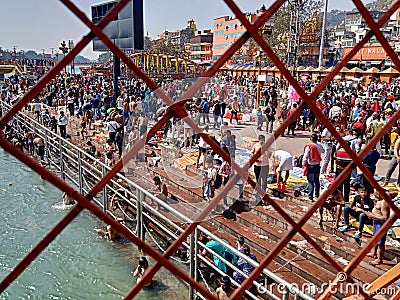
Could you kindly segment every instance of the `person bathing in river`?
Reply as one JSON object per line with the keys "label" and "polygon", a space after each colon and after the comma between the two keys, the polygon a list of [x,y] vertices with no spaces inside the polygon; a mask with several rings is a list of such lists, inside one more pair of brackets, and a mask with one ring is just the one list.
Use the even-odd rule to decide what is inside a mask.
{"label": "person bathing in river", "polygon": [[[149,267],[148,260],[144,256],[140,257],[138,265],[133,274],[133,276],[138,277],[137,280],[137,284],[145,275],[145,274]],[[152,282],[152,278],[150,278],[145,282],[144,286],[146,287],[151,286]]]}
{"label": "person bathing in river", "polygon": [[74,199],[71,197],[67,195],[68,194],[64,192],[62,196],[62,198],[65,206],[66,205],[74,205],[76,203]]}
{"label": "person bathing in river", "polygon": [[[115,229],[110,225],[107,225],[106,230],[95,228],[94,230],[102,236],[106,237],[110,242],[114,242],[118,240],[117,239],[121,237],[121,234]],[[123,224],[124,222],[125,221],[121,218],[115,218],[116,221]]]}

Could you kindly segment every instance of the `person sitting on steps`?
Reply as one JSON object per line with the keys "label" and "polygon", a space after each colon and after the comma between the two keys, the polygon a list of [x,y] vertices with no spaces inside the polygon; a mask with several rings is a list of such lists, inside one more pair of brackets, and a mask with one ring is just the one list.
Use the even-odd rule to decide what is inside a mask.
{"label": "person sitting on steps", "polygon": [[342,232],[348,231],[350,229],[349,220],[350,215],[357,219],[358,223],[359,221],[358,231],[352,236],[357,239],[361,237],[365,224],[371,224],[371,219],[366,215],[373,210],[374,204],[371,198],[367,195],[367,191],[364,186],[360,186],[358,190],[358,195],[354,197],[354,199],[351,206],[346,206],[343,211],[344,221],[345,225],[339,229]]}

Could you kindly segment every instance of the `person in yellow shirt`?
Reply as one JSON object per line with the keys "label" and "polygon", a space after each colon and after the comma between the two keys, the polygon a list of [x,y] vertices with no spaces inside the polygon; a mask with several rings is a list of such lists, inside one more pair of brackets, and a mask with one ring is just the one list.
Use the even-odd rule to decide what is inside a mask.
{"label": "person in yellow shirt", "polygon": [[[385,123],[385,120],[380,118],[382,117],[380,115],[376,113],[377,114],[373,114],[373,119],[370,124],[373,128],[373,136],[375,136],[383,127]],[[376,147],[377,150],[381,156],[383,155],[380,142],[377,142]]]}
{"label": "person in yellow shirt", "polygon": [[397,127],[393,127],[390,134],[390,156],[393,155],[394,151],[394,147],[396,142],[399,137],[399,131]]}

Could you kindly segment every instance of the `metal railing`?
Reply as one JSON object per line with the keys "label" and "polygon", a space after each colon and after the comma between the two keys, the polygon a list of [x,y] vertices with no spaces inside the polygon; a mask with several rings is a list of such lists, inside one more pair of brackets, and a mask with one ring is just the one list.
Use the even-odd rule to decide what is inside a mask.
{"label": "metal railing", "polygon": [[[20,112],[10,122],[17,131],[29,130],[45,141],[45,156],[50,170],[77,188],[81,194],[86,194],[111,168],[109,167],[74,144],[58,135],[42,124],[38,122],[28,114]],[[161,235],[166,236],[172,239],[177,239],[184,230],[174,222],[170,220],[146,202],[146,196],[164,208],[182,223],[192,223],[192,220],[157,197],[147,190],[118,172],[117,178],[122,180],[122,182],[113,179],[110,183],[106,185],[101,193],[92,199],[96,204],[115,219],[116,215],[109,209],[109,198],[127,185],[132,189],[126,191],[129,195],[129,199],[122,194],[118,194],[125,202],[137,212],[135,232],[127,227],[132,233],[136,234],[144,241],[147,233],[162,252],[166,250],[160,246],[160,240],[151,236],[149,226],[153,226],[160,231]],[[201,254],[199,248],[206,249],[209,254],[217,257],[229,267],[247,278],[248,276],[223,257],[206,247],[207,246],[198,240],[200,235],[207,236],[221,244],[227,249],[257,269],[259,264],[202,226],[198,225],[196,231],[191,234],[188,242],[184,242],[183,246],[188,250],[189,272],[192,277],[199,280],[197,272],[200,261],[215,272],[223,275],[227,275],[220,270],[206,257]],[[257,282],[253,282],[263,293],[273,299],[286,299],[290,294],[300,299],[312,300],[313,298],[300,291],[297,286],[289,283],[266,268],[262,273],[266,281],[272,280],[283,288],[280,298]],[[0,100],[0,109],[2,114],[9,110],[12,105]],[[193,299],[196,293],[193,288],[189,286],[189,298]],[[246,295],[253,299],[259,299],[247,290]],[[237,286],[241,285],[232,279],[233,284]]]}

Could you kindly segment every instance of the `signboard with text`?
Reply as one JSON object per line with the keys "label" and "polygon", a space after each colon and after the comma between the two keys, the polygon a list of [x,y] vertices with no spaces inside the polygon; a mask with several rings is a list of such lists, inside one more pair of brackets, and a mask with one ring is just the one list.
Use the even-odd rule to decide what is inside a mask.
{"label": "signboard with text", "polygon": [[[387,54],[385,49],[381,46],[364,46],[350,59],[353,60],[361,60],[359,61],[366,60],[382,60],[390,57]],[[347,55],[353,48],[354,47],[344,47],[343,52],[343,57]]]}

